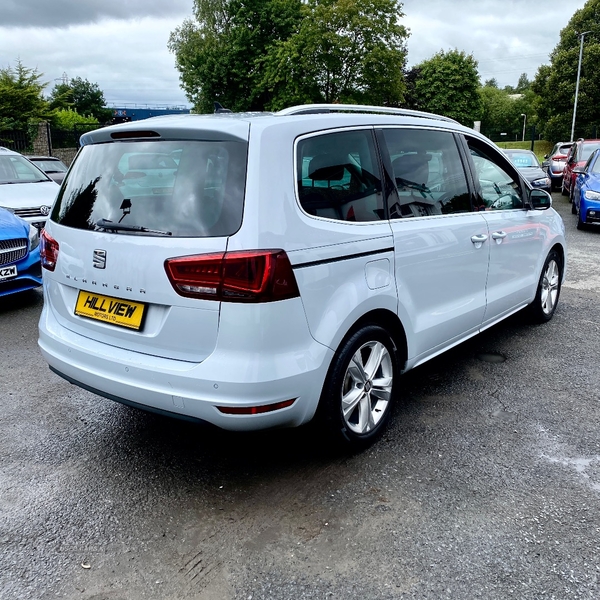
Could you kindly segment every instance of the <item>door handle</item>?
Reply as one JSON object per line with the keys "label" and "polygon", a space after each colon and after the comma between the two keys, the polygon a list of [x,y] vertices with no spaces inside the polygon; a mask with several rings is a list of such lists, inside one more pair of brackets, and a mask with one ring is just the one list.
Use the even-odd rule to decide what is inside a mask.
{"label": "door handle", "polygon": [[497,244],[501,244],[504,238],[506,238],[507,234],[506,232],[502,231],[497,231],[492,233],[492,239],[494,239],[495,240]]}
{"label": "door handle", "polygon": [[476,248],[481,248],[483,244],[488,238],[489,237],[485,234],[480,234],[476,235],[473,235],[471,238],[472,243],[474,244]]}

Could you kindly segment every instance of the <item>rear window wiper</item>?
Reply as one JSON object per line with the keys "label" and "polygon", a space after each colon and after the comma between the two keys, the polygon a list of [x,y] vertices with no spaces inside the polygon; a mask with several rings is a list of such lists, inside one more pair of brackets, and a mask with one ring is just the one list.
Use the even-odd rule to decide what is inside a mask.
{"label": "rear window wiper", "polygon": [[100,219],[95,224],[96,228],[108,231],[126,231],[157,234],[158,235],[171,236],[173,232],[167,231],[150,229],[142,226],[130,225],[116,223],[106,219]]}

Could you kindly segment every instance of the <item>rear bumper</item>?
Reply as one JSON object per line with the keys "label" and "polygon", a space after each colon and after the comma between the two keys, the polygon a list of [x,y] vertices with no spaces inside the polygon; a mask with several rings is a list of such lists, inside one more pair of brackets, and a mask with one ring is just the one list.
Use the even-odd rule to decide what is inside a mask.
{"label": "rear bumper", "polygon": [[[277,427],[298,426],[310,420],[315,412],[333,352],[313,339],[308,332],[308,327],[281,327],[278,340],[273,340],[274,353],[269,351],[269,344],[258,334],[255,353],[243,348],[256,332],[249,331],[247,317],[240,323],[233,315],[221,325],[219,339],[231,339],[231,335],[245,336],[237,346],[231,343],[216,346],[215,351],[200,364],[158,357],[122,349],[92,340],[60,326],[46,301],[39,323],[39,347],[50,368],[69,381],[104,397],[151,411],[187,419],[204,421],[224,429],[246,431]],[[243,408],[273,404],[292,399],[296,401],[289,407],[261,414],[224,414],[216,407]],[[294,306],[290,308],[288,316],[296,317]],[[288,350],[282,349],[282,334]]]}

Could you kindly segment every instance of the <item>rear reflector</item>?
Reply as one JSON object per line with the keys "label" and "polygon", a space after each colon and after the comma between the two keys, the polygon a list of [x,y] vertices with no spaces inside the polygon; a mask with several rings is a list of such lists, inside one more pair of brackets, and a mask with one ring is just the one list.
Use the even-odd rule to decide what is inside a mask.
{"label": "rear reflector", "polygon": [[239,251],[172,258],[165,261],[165,269],[170,282],[177,293],[186,297],[232,302],[267,302],[287,299],[300,296],[297,284],[287,253],[280,249],[259,251]]}
{"label": "rear reflector", "polygon": [[222,414],[241,415],[250,415],[267,413],[289,407],[296,401],[296,398],[272,404],[259,406],[243,407],[226,407],[218,406],[216,407]]}
{"label": "rear reflector", "polygon": [[59,245],[43,228],[40,238],[40,249],[41,263],[44,268],[50,271],[54,271],[55,269],[59,251]]}

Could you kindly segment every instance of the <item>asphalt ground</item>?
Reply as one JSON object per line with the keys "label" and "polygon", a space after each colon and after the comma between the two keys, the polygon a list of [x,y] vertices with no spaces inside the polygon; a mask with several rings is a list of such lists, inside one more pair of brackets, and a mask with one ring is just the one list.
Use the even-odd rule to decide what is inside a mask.
{"label": "asphalt ground", "polygon": [[404,376],[402,399],[382,440],[361,454],[341,455],[326,449],[309,429],[243,434],[221,432],[127,408],[74,387],[49,371],[37,348],[37,323],[42,304],[41,291],[0,301],[0,599],[74,598],[88,600],[147,599],[344,599],[541,599],[600,598],[600,270],[600,231],[577,231],[566,199],[554,193],[554,205],[566,221],[569,250],[568,274],[554,319],[547,325],[530,325],[521,313]]}

